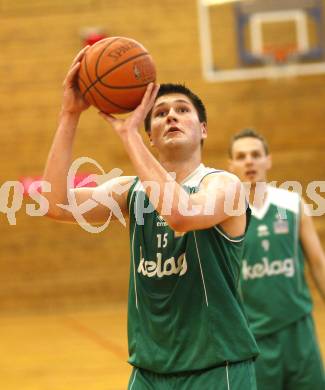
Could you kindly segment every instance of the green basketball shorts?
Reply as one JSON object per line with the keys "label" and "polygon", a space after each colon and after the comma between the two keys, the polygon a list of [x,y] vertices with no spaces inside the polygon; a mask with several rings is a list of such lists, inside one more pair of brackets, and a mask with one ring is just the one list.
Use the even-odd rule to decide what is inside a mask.
{"label": "green basketball shorts", "polygon": [[128,390],[256,390],[256,384],[254,362],[251,360],[231,364],[197,372],[180,374],[174,374],[166,375],[153,373],[139,368],[134,368],[129,381]]}
{"label": "green basketball shorts", "polygon": [[270,335],[257,340],[258,345],[260,350],[260,354],[255,363],[257,383],[258,389],[265,390],[325,390],[324,370],[315,332],[313,320],[311,315],[307,315],[290,325]]}

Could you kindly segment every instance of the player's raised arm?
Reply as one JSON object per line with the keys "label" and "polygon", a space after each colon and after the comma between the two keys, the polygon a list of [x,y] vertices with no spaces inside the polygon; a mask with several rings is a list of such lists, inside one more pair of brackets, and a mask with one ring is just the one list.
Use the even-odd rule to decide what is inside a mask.
{"label": "player's raised arm", "polygon": [[311,216],[307,215],[304,211],[305,204],[302,201],[302,214],[300,232],[300,237],[307,260],[310,267],[311,273],[318,289],[324,301],[325,301],[325,255],[319,238],[312,220]]}
{"label": "player's raised arm", "polygon": [[59,123],[48,157],[43,176],[43,179],[51,184],[51,192],[43,194],[49,200],[49,206],[48,215],[58,219],[63,218],[63,210],[56,205],[61,204],[67,204],[67,176],[71,164],[72,150],[75,134],[81,113],[90,106],[84,101],[76,84],[76,79],[81,60],[88,48],[84,47],[77,55],[74,59],[63,82],[63,94],[61,111],[59,117]]}
{"label": "player's raised arm", "polygon": [[77,86],[77,75],[81,60],[88,48],[87,47],[80,51],[73,61],[64,81],[63,86],[63,95],[62,106],[59,118],[59,124],[48,157],[43,176],[43,179],[51,184],[51,191],[42,194],[49,202],[48,216],[61,221],[65,221],[76,222],[74,215],[68,210],[59,206],[69,204],[68,196],[68,192],[71,191],[77,205],[80,205],[88,200],[92,200],[92,204],[89,211],[83,215],[90,222],[101,222],[107,220],[107,214],[110,213],[108,197],[112,196],[122,214],[126,214],[127,209],[126,205],[127,191],[129,184],[133,181],[133,177],[121,177],[111,180],[96,188],[89,187],[74,189],[67,188],[67,177],[69,169],[71,165],[72,151],[75,134],[81,113],[90,106],[83,98]]}

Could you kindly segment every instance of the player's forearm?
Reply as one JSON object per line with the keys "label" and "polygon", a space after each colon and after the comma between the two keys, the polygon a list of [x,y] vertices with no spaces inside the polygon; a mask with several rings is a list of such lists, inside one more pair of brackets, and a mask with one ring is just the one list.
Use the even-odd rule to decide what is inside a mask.
{"label": "player's forearm", "polygon": [[43,179],[51,184],[51,191],[43,194],[49,200],[49,210],[48,215],[53,216],[63,211],[56,204],[67,204],[67,176],[71,163],[73,142],[76,129],[79,120],[80,114],[74,113],[61,112],[59,122],[58,128],[53,141],[48,157],[43,176]]}
{"label": "player's forearm", "polygon": [[[322,246],[311,217],[304,212],[302,214],[300,230],[300,237],[304,252],[305,252],[313,278],[320,293],[325,301],[325,255]],[[306,204],[302,201],[302,210],[305,210]]]}
{"label": "player's forearm", "polygon": [[318,290],[322,297],[325,303],[325,258],[321,261],[320,260],[319,265],[317,268],[313,267],[311,268],[311,272],[316,285]]}

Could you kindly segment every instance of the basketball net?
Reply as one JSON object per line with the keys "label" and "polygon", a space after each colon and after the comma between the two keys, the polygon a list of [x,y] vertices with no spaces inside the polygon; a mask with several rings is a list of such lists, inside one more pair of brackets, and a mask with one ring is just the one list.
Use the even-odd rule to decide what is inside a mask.
{"label": "basketball net", "polygon": [[281,77],[291,78],[296,76],[296,73],[294,65],[296,64],[299,57],[297,47],[295,44],[288,44],[286,45],[265,45],[263,48],[263,54],[262,59],[266,68],[268,69],[268,74],[271,79],[278,79]]}

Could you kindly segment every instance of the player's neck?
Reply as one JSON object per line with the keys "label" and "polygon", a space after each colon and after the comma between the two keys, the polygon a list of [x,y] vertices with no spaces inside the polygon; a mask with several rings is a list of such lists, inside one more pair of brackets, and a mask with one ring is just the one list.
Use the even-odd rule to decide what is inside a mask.
{"label": "player's neck", "polygon": [[252,183],[250,188],[249,195],[249,201],[250,205],[258,209],[263,207],[266,201],[267,197],[267,183],[265,182],[260,182],[256,183]]}
{"label": "player's neck", "polygon": [[187,159],[177,160],[174,158],[173,160],[169,159],[161,159],[160,162],[167,172],[175,172],[176,174],[176,180],[179,184],[194,171],[201,163],[201,156],[189,156],[189,158]]}

